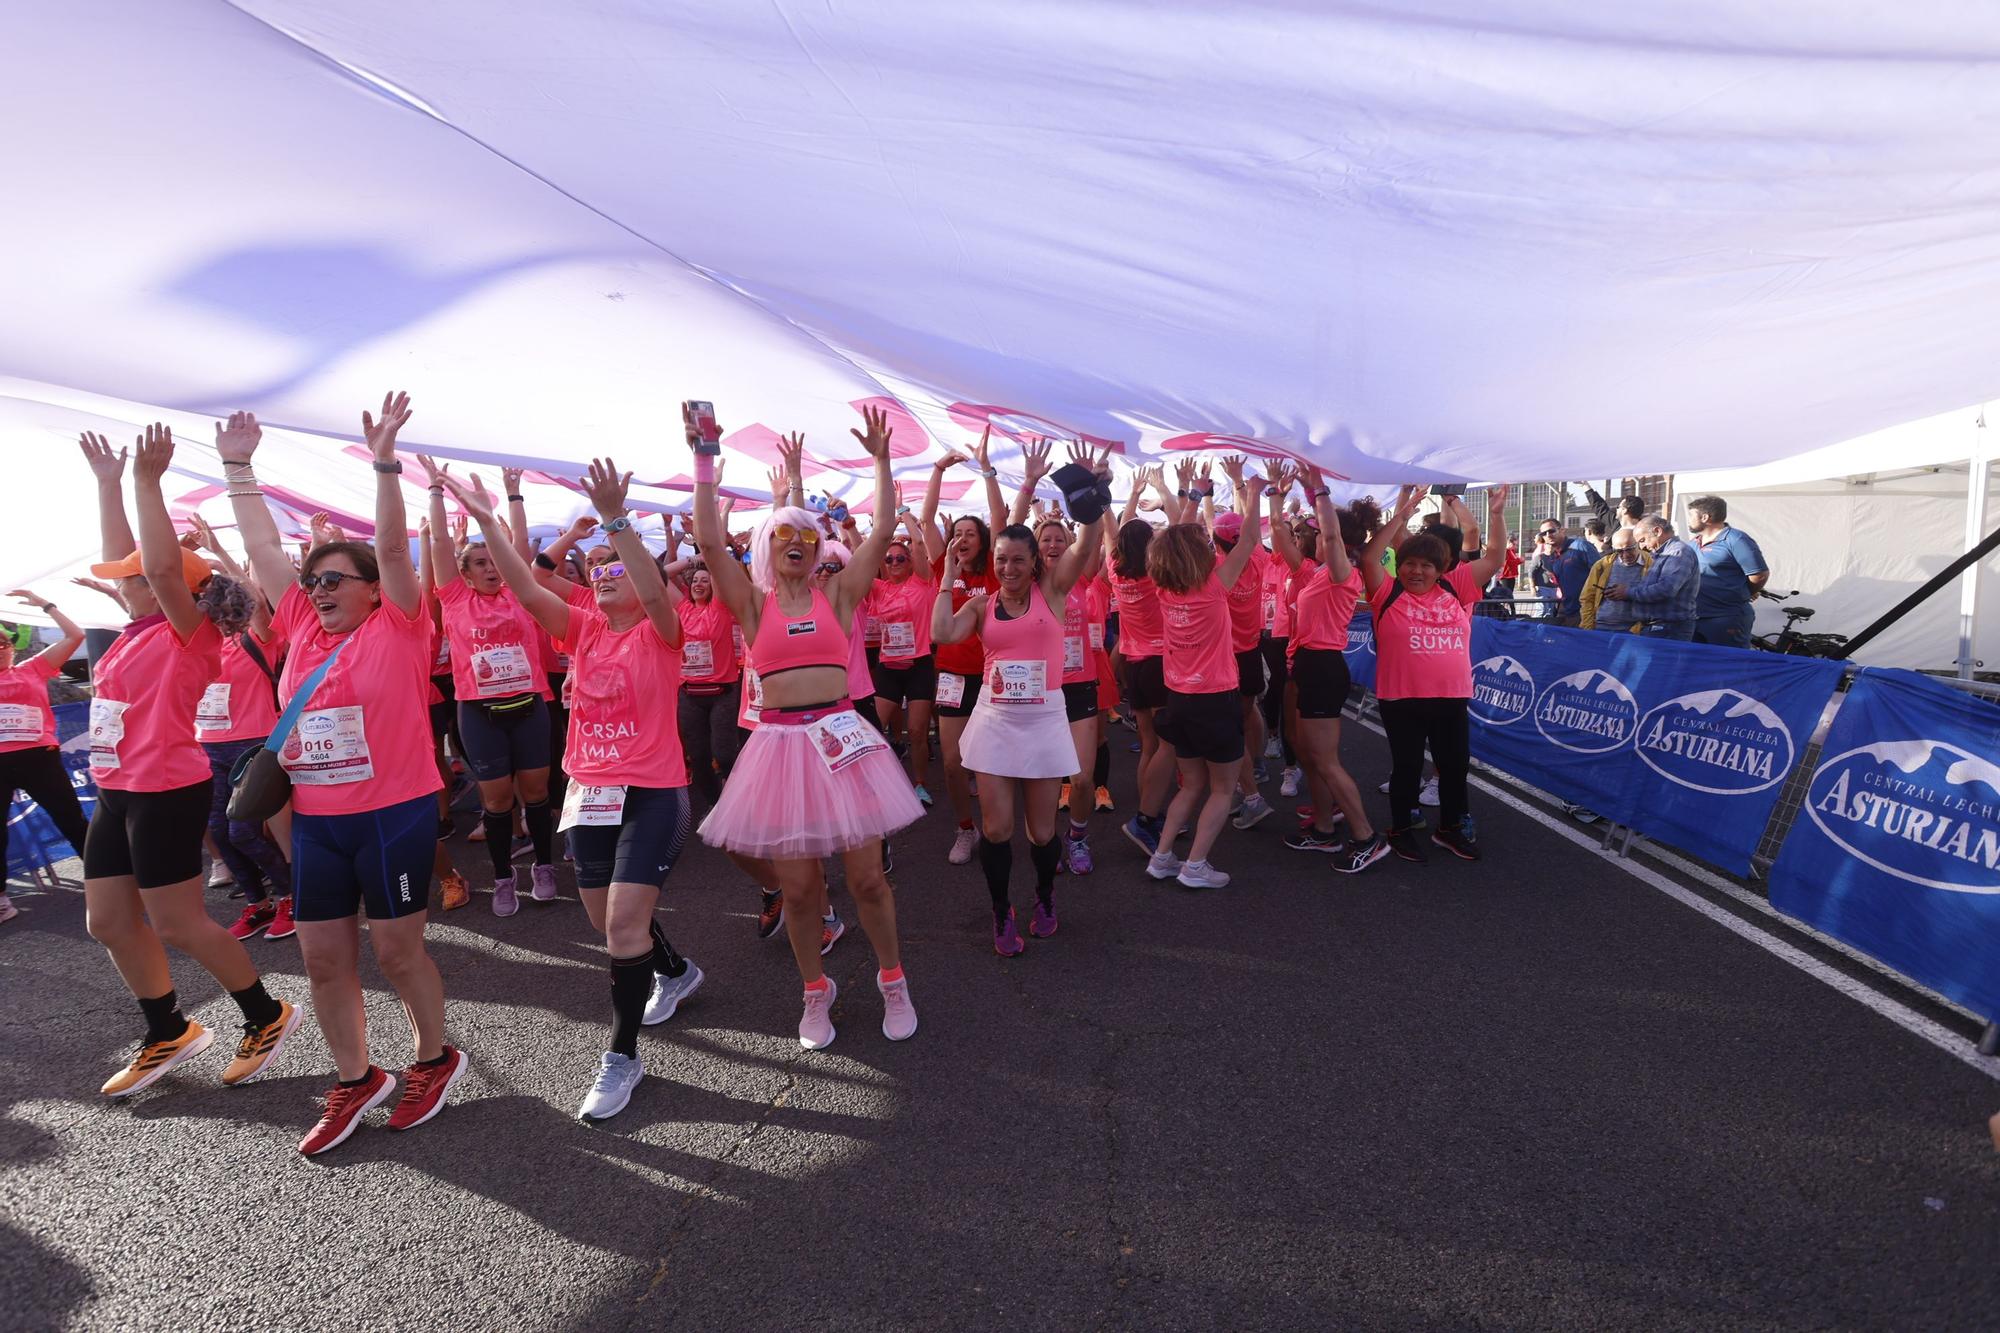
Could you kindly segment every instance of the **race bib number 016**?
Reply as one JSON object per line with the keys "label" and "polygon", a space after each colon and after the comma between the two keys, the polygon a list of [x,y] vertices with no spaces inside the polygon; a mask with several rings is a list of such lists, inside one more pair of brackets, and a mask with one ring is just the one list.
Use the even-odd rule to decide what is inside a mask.
{"label": "race bib number 016", "polygon": [[529,658],[525,648],[518,644],[502,644],[476,650],[471,654],[473,673],[478,693],[482,697],[493,697],[520,693],[533,687],[534,681]]}
{"label": "race bib number 016", "polygon": [[853,710],[849,709],[809,723],[807,730],[822,761],[830,772],[838,772],[876,750],[887,750],[887,742]]}
{"label": "race bib number 016", "polygon": [[881,650],[884,657],[899,659],[915,657],[915,626],[913,622],[903,621],[889,621],[882,624]]}
{"label": "race bib number 016", "polygon": [[1046,662],[1037,661],[1000,661],[995,663],[987,682],[988,693],[994,703],[1003,705],[1042,704],[1047,698]]}
{"label": "race bib number 016", "polygon": [[963,705],[965,692],[965,678],[958,674],[940,672],[937,677],[935,699],[938,706],[959,707]]}
{"label": "race bib number 016", "polygon": [[227,730],[230,724],[229,700],[231,687],[227,682],[216,681],[208,685],[197,707],[195,718],[197,732],[213,732]]}
{"label": "race bib number 016", "polygon": [[366,780],[374,776],[361,705],[306,711],[284,745],[279,760],[296,786],[341,785]]}
{"label": "race bib number 016", "polygon": [[0,705],[0,743],[15,742],[31,742],[39,739],[43,732],[41,713],[31,705]]}
{"label": "race bib number 016", "polygon": [[684,642],[682,653],[683,660],[682,665],[684,675],[691,677],[706,677],[714,674],[714,647],[710,641],[702,639],[689,639]]}

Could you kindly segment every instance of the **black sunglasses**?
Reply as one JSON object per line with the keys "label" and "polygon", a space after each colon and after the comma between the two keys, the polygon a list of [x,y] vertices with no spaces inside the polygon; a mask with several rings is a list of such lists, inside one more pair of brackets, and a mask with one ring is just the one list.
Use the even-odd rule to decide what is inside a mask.
{"label": "black sunglasses", "polygon": [[330,570],[325,572],[301,575],[300,586],[308,592],[323,588],[330,592],[337,592],[343,582],[356,582],[365,583],[371,581],[358,574]]}

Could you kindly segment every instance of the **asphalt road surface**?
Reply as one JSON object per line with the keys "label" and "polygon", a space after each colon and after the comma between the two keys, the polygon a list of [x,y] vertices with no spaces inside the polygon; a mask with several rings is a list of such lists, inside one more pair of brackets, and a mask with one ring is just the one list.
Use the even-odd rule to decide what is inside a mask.
{"label": "asphalt road surface", "polygon": [[[28,1329],[495,1329],[1992,1328],[2000,1325],[2000,1162],[1984,1126],[2000,1102],[1994,1079],[1478,790],[1485,862],[1383,863],[1354,881],[1282,846],[1280,821],[1225,837],[1215,858],[1236,883],[1205,894],[1145,880],[1140,854],[1101,825],[1098,874],[1060,882],[1061,933],[1012,961],[993,956],[978,869],[945,863],[952,822],[939,811],[898,841],[898,905],[921,1032],[903,1045],[884,1040],[866,940],[855,926],[831,955],[839,1040],[819,1054],[797,1047],[798,980],[783,941],[754,939],[755,894],[718,854],[697,845],[673,877],[661,920],[709,979],[677,1017],[641,1038],[649,1076],[622,1117],[594,1129],[573,1119],[607,1035],[608,979],[574,891],[500,921],[483,893],[429,931],[449,996],[449,1028],[473,1064],[442,1116],[405,1135],[370,1124],[318,1161],[296,1154],[331,1067],[309,1020],[262,1082],[222,1089],[223,1043],[123,1105],[95,1089],[129,1055],[138,1013],[84,927],[80,890],[16,891],[24,913],[0,934],[0,1327]],[[367,972],[377,1062],[407,1063],[407,1033],[390,991]],[[186,1009],[227,1037],[236,1014],[205,973],[174,960]],[[274,994],[305,999],[296,941],[250,943]],[[1360,732],[1349,744],[1370,790],[1386,764],[1379,739]],[[456,846],[478,884],[481,849]],[[1019,854],[1017,903],[1033,901]]]}

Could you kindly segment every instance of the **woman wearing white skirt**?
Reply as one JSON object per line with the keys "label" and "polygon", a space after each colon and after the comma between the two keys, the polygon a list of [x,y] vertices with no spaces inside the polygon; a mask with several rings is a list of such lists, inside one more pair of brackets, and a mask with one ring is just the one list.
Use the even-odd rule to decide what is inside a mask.
{"label": "woman wearing white skirt", "polygon": [[[959,743],[965,767],[978,775],[982,826],[979,856],[991,896],[996,954],[1012,958],[1025,950],[1008,896],[1017,813],[1023,814],[1036,876],[1037,906],[1028,929],[1039,938],[1053,935],[1058,927],[1052,886],[1061,853],[1055,832],[1060,784],[1077,766],[1061,685],[1064,669],[1063,621],[1052,608],[1063,606],[1099,538],[1108,469],[1100,458],[1093,469],[1088,449],[1078,448],[1056,480],[1069,479],[1071,512],[1084,522],[1078,540],[1054,566],[1046,565],[1033,531],[1022,525],[1009,526],[996,536],[992,556],[998,591],[974,596],[955,612],[942,593],[933,606],[932,639],[951,644],[978,632],[984,647],[983,688]],[[952,549],[940,587],[949,590],[956,576],[956,548]]]}

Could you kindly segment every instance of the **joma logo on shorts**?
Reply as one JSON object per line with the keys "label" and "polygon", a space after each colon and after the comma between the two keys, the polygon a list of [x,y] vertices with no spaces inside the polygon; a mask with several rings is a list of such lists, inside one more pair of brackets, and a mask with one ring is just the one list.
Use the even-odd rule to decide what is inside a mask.
{"label": "joma logo on shorts", "polygon": [[407,903],[411,901],[410,880],[409,874],[405,873],[399,876],[398,883],[401,901]]}

